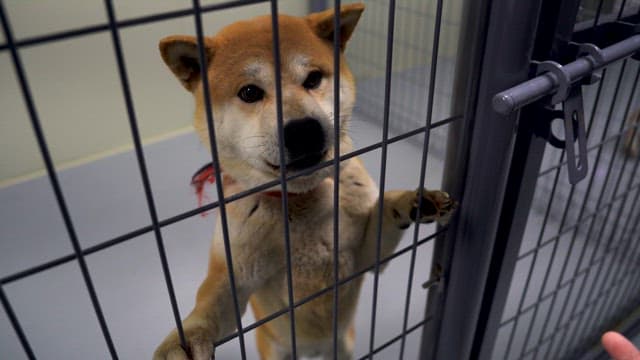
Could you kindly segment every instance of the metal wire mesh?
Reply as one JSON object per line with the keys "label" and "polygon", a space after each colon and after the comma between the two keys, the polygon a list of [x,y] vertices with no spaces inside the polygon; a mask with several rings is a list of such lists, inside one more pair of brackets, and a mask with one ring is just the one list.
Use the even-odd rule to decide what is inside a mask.
{"label": "metal wire mesh", "polygon": [[[264,2],[264,0],[226,2],[204,6],[194,0],[191,8],[121,20],[117,20],[112,1],[104,0],[106,23],[20,39],[15,39],[4,2],[0,0],[0,17],[6,42],[0,45],[0,52],[8,51],[17,77],[53,190],[73,248],[73,252],[2,277],[0,281],[0,300],[27,358],[35,359],[36,355],[5,290],[7,285],[70,262],[78,261],[100,327],[111,358],[118,359],[118,345],[111,337],[108,319],[103,315],[99,299],[84,257],[132,240],[144,234],[153,233],[158,251],[169,300],[181,342],[184,346],[186,342],[181,323],[181,312],[177,301],[161,229],[212,209],[218,209],[222,220],[226,257],[233,297],[235,318],[237,330],[216,342],[217,346],[238,338],[241,358],[246,358],[244,339],[246,333],[280,316],[286,315],[290,317],[292,353],[296,359],[295,308],[333,291],[335,307],[339,287],[371,271],[375,273],[374,292],[368,353],[361,358],[370,358],[392,345],[401,342],[400,358],[403,358],[406,336],[422,327],[431,318],[425,318],[413,323],[409,319],[410,297],[417,249],[448,229],[444,228],[421,239],[417,224],[414,229],[412,243],[381,259],[379,251],[375,263],[367,268],[341,279],[336,276],[332,285],[302,299],[293,298],[289,232],[286,225],[283,240],[287,253],[286,260],[289,306],[250,324],[243,324],[237,297],[226,217],[225,205],[277,185],[281,186],[285,195],[288,180],[307,175],[321,168],[334,166],[334,202],[338,197],[339,162],[381,149],[380,195],[385,190],[386,150],[389,145],[422,135],[422,156],[419,187],[424,185],[428,151],[438,136],[430,136],[434,129],[446,127],[450,122],[463,120],[461,116],[447,113],[448,105],[438,100],[449,96],[454,54],[445,49],[444,61],[439,61],[440,35],[443,22],[443,0],[438,1],[434,13],[418,12],[411,7],[378,1],[371,3],[383,7],[389,25],[385,33],[364,26],[363,32],[383,37],[385,42],[385,59],[382,73],[378,62],[368,67],[385,76],[382,84],[376,76],[364,76],[371,81],[361,88],[384,92],[383,100],[366,93],[359,100],[370,102],[361,109],[371,109],[370,105],[383,106],[383,135],[380,141],[335,158],[294,175],[286,174],[281,165],[279,179],[231,196],[225,196],[219,171],[216,171],[218,200],[164,219],[158,215],[140,134],[120,33],[122,29],[175,18],[193,16],[198,42],[203,43],[202,17],[204,13]],[[35,100],[21,60],[21,52],[24,48],[77,38],[101,32],[110,33],[131,134],[150,219],[150,224],[91,246],[83,248],[78,240],[62,189],[57,178],[58,174],[42,130]],[[411,256],[406,298],[404,304],[402,331],[395,337],[380,343],[375,338],[378,273],[381,266],[409,252]],[[418,37],[394,38],[396,11],[417,21],[425,17],[433,17]],[[270,0],[274,33],[274,46],[276,83],[280,84],[278,20],[278,1]],[[219,169],[215,134],[211,105],[207,100],[206,113],[213,166]],[[393,105],[394,94],[403,93],[397,86],[407,86],[410,79],[412,89],[418,89],[411,101]],[[412,63],[402,56],[411,50],[420,58],[430,57],[428,78],[425,63]],[[276,86],[278,102],[278,129],[281,140],[283,134],[280,86]],[[334,211],[334,258],[337,258],[338,230],[337,211]],[[337,343],[337,312],[334,311],[334,357]],[[284,224],[287,224],[287,196],[283,196]],[[204,48],[200,46],[200,63],[205,64]],[[209,99],[206,75],[204,79],[205,98]],[[338,111],[339,95],[336,91],[334,112]],[[402,66],[394,71],[395,59],[399,57]],[[434,35],[429,41],[421,37],[426,32]],[[422,81],[414,82],[416,72],[421,74]],[[283,161],[283,142],[280,140],[280,156]],[[351,52],[357,53],[358,40],[354,40],[355,45]],[[377,59],[364,53],[361,58]],[[335,69],[339,68],[338,57],[335,57]],[[395,130],[393,135],[388,134],[391,126]],[[440,70],[443,63],[450,69]],[[436,85],[436,73],[441,86]],[[204,65],[201,69],[203,76],[206,70]],[[390,118],[398,118],[391,125]],[[360,71],[366,67],[356,65]],[[393,82],[396,75],[400,83]],[[336,154],[340,150],[336,141]],[[339,6],[341,2],[337,1],[332,5]],[[336,135],[341,130],[336,126]],[[339,80],[336,76],[336,90]]]}
{"label": "metal wire mesh", "polygon": [[[589,174],[585,180],[573,186],[566,182],[565,151],[547,146],[525,235],[521,248],[494,350],[494,357],[508,359],[550,359],[573,358],[582,354],[597,342],[603,331],[618,322],[640,303],[637,290],[639,285],[637,224],[640,219],[640,210],[636,204],[640,193],[637,173],[639,160],[624,150],[625,136],[635,136],[638,124],[627,120],[640,105],[638,94],[639,67],[636,61],[624,61],[603,70],[601,82],[584,88],[584,104],[588,130]],[[599,9],[587,16],[595,25],[601,17]],[[622,14],[623,5],[609,8],[610,12]]]}

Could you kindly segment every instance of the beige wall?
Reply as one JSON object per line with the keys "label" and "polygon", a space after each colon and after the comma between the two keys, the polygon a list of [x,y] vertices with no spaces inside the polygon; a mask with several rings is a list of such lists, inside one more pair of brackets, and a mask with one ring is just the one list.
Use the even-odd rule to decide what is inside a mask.
{"label": "beige wall", "polygon": [[[109,31],[95,34],[52,43],[22,48],[20,52],[40,118],[52,155],[58,168],[132,147],[132,141]],[[172,34],[195,34],[192,16],[175,19],[121,29],[120,33],[139,127],[144,140],[167,136],[190,127],[192,105],[190,95],[175,81],[158,56],[157,43],[161,37]],[[42,173],[43,166],[8,51],[2,51],[0,58],[0,186]],[[17,40],[85,26],[106,23],[106,15],[102,1],[75,0],[10,0],[5,2]],[[117,18],[121,20],[166,11],[189,8],[191,1],[166,0],[158,1],[145,0],[115,1]],[[206,33],[213,34],[221,27],[239,19],[269,13],[269,3],[205,14]],[[299,0],[280,1],[280,11],[291,14],[305,14],[308,2]],[[217,1],[203,1],[204,6]]]}
{"label": "beige wall", "polygon": [[[25,47],[20,50],[42,125],[56,166],[60,168],[131,148],[130,131],[109,31],[41,45]],[[143,139],[147,142],[183,131],[189,131],[192,105],[190,95],[175,81],[158,56],[157,43],[161,37],[172,34],[194,34],[193,17],[185,17],[121,29],[120,33],[138,122]],[[2,51],[0,57],[0,187],[27,178],[42,174],[43,167],[8,51]],[[107,22],[102,0],[9,0],[5,2],[16,38],[21,39]],[[397,2],[394,53],[400,55],[394,62],[394,70],[429,65],[435,15],[435,1],[417,0],[401,0]],[[367,8],[361,24],[349,48],[348,55],[364,54],[375,66],[358,66],[353,69],[359,78],[384,76],[387,0],[366,0]],[[116,16],[121,20],[166,11],[188,8],[191,2],[184,0],[116,0]],[[457,47],[461,0],[445,1],[440,50],[440,57],[453,58]],[[206,33],[213,34],[221,27],[239,19],[269,13],[269,2],[205,14]],[[299,15],[307,12],[307,0],[280,0],[280,12]],[[203,1],[203,5],[214,3],[219,1]]]}
{"label": "beige wall", "polygon": [[[433,42],[433,31],[435,27],[436,7],[437,2],[429,0],[400,0],[396,2],[393,54],[394,52],[393,70],[398,71],[430,65]],[[373,0],[365,1],[367,7],[363,18],[348,48],[347,53],[353,56],[352,67],[357,78],[378,77],[383,77],[385,66],[389,1]],[[439,48],[439,58],[454,60],[456,56],[459,36],[460,22],[463,0],[444,1]]]}

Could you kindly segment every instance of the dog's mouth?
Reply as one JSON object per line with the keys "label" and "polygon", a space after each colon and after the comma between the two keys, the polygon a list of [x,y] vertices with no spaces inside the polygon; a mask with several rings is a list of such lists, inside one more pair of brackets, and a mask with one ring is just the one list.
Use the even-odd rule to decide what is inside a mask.
{"label": "dog's mouth", "polygon": [[[287,171],[299,171],[304,170],[318,164],[325,158],[328,151],[322,151],[324,152],[306,154],[303,156],[292,160],[287,163],[285,167]],[[280,166],[271,163],[265,160],[265,162],[270,168],[276,172],[280,172]]]}

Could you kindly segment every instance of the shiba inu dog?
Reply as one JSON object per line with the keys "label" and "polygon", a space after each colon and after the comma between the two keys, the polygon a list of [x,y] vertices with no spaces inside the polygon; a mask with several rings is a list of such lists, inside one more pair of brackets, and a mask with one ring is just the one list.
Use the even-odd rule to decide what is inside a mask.
{"label": "shiba inu dog", "polygon": [[[264,16],[230,25],[205,41],[210,98],[204,100],[196,38],[191,36],[170,36],[161,40],[159,45],[162,58],[181,83],[195,98],[195,128],[203,144],[209,144],[204,101],[211,101],[225,197],[279,178],[280,162],[277,125],[271,16]],[[339,211],[339,279],[375,263],[378,228],[382,231],[380,254],[382,259],[393,252],[404,230],[416,221],[447,223],[456,203],[443,191],[387,191],[384,195],[382,225],[378,224],[378,189],[359,159],[352,158],[340,163],[339,206],[333,204],[333,168],[329,166],[287,182],[293,292],[296,301],[334,284],[333,263],[333,211]],[[339,75],[333,72],[334,9],[301,17],[279,15],[284,143],[287,174],[293,174],[334,158],[334,143],[339,140],[341,153],[352,151],[352,142],[344,130],[334,139],[334,126],[338,121],[341,130],[347,128],[355,97],[355,83],[345,60],[341,55]],[[289,305],[284,241],[282,198],[277,187],[227,204],[228,226],[237,297],[243,313],[249,301],[258,320],[285,308]],[[218,216],[211,249],[207,275],[197,294],[195,307],[182,323],[188,349],[182,349],[176,330],[172,331],[156,350],[153,359],[209,359],[214,353],[214,342],[231,333],[236,325],[221,223]],[[330,357],[333,347],[333,293],[329,292],[295,309],[297,355]],[[256,328],[258,350],[262,359],[291,359],[290,319],[287,313]],[[362,280],[362,276],[339,287],[338,330],[338,355],[340,359],[350,359],[354,344],[353,316]],[[343,51],[364,9],[363,4],[350,4],[340,8],[340,46]],[[334,76],[340,76],[340,118],[333,117]]]}

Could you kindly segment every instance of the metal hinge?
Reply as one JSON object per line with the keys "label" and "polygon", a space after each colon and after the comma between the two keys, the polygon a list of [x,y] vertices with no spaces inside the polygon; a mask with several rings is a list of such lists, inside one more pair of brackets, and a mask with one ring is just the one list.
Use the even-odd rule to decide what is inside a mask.
{"label": "metal hinge", "polygon": [[432,269],[432,273],[430,279],[423,283],[422,286],[423,289],[430,289],[436,286],[442,285],[443,279],[443,272],[442,267],[440,264],[436,263]]}
{"label": "metal hinge", "polygon": [[[624,40],[602,49],[592,44],[569,44],[577,48],[577,59],[565,65],[561,65],[554,61],[533,62],[536,67],[535,77],[495,95],[492,102],[494,110],[503,115],[509,115],[524,106],[542,99],[546,101],[545,106],[550,116],[546,119],[541,119],[542,127],[538,135],[544,136],[554,146],[565,149],[567,153],[568,174],[570,183],[575,184],[586,177],[588,168],[587,160],[586,135],[581,86],[585,84],[592,84],[599,80],[599,76],[594,72],[616,61],[633,55],[640,50],[640,35],[633,35]],[[560,140],[551,131],[550,122],[557,118],[562,118],[564,122],[565,140]],[[553,110],[554,106],[562,101],[562,111]],[[551,98],[547,101],[549,94]]]}

